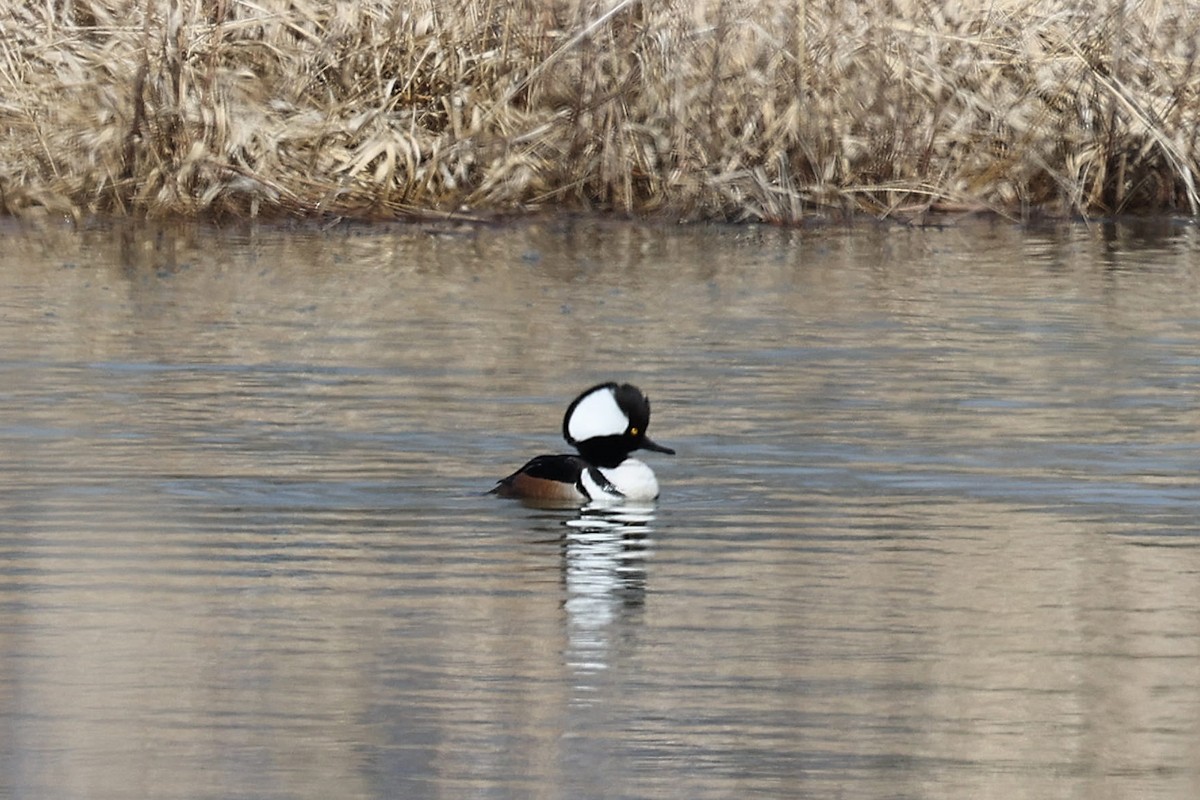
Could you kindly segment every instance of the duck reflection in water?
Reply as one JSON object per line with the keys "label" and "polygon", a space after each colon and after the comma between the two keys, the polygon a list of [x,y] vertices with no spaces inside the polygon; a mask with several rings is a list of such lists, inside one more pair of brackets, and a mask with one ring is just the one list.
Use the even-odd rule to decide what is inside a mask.
{"label": "duck reflection in water", "polygon": [[607,668],[616,652],[630,639],[629,633],[641,617],[646,593],[646,562],[652,554],[654,509],[649,505],[619,507],[587,506],[577,516],[566,521],[567,532],[563,538],[563,573],[567,634],[566,663],[580,673],[593,673]]}
{"label": "duck reflection in water", "polygon": [[651,552],[654,503],[660,492],[653,469],[629,454],[641,448],[674,455],[674,450],[652,441],[646,434],[650,419],[650,401],[635,385],[605,382],[585,390],[570,403],[562,421],[562,436],[579,454],[539,455],[497,483],[491,493],[520,499],[524,504],[539,508],[581,508],[577,516],[564,522],[568,532],[563,537],[563,574],[568,644],[565,653],[566,663],[581,673],[593,673],[608,667],[614,645],[625,640],[623,624],[639,618],[646,591],[646,561]]}

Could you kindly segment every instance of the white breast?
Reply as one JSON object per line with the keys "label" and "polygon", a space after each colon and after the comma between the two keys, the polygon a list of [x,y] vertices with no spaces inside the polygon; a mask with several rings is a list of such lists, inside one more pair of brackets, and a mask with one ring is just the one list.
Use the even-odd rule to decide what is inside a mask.
{"label": "white breast", "polygon": [[659,487],[654,473],[649,466],[635,458],[627,458],[615,468],[600,468],[600,472],[624,495],[625,499],[637,501],[647,501],[656,499],[659,494]]}

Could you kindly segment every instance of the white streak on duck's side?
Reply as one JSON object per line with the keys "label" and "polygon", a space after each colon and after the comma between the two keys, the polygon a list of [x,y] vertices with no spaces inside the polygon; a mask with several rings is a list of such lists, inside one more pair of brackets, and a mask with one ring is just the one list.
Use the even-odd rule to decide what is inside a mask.
{"label": "white streak on duck's side", "polygon": [[615,468],[599,468],[601,473],[613,484],[625,499],[636,501],[648,501],[656,499],[659,494],[659,486],[654,473],[648,465],[635,458],[628,458]]}
{"label": "white streak on duck's side", "polygon": [[612,481],[608,479],[605,470],[592,467],[581,472],[580,477],[580,485],[590,501],[612,502],[619,502],[625,499],[624,495]]}

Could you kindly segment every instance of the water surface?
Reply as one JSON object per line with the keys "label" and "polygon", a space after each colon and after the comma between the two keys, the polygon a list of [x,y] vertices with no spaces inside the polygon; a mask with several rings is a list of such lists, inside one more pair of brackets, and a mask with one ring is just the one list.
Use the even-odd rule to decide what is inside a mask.
{"label": "water surface", "polygon": [[[1194,227],[1168,222],[1033,229],[977,221],[929,230],[645,226],[569,220],[496,228],[5,228],[0,255],[0,797],[310,798],[1191,797],[1200,792],[1200,537],[1197,516],[1200,239]],[[657,508],[618,516],[535,509],[484,495],[496,479],[536,453],[557,451],[562,410],[580,389],[611,377],[638,383],[655,403],[651,434],[679,455],[646,454],[664,489]]]}

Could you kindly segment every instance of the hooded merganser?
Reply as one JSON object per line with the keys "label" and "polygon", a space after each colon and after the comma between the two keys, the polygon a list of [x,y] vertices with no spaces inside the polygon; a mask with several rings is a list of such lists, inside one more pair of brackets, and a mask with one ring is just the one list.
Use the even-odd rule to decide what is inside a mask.
{"label": "hooded merganser", "polygon": [[651,441],[646,434],[650,413],[649,400],[633,385],[608,382],[587,389],[570,404],[563,419],[563,435],[567,443],[578,449],[579,455],[542,455],[535,457],[514,473],[500,480],[492,492],[501,496],[546,501],[583,503],[590,502],[650,501],[659,497],[658,483],[650,466],[628,455],[634,450],[645,449],[671,454],[676,451]]}

